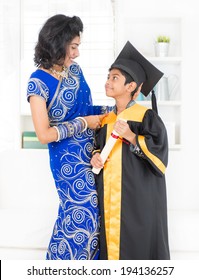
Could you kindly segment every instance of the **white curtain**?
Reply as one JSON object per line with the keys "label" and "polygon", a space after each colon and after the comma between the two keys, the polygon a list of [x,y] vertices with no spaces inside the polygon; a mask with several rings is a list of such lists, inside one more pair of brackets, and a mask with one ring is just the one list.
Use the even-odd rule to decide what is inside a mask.
{"label": "white curtain", "polygon": [[1,65],[0,70],[0,75],[1,79],[0,84],[0,146],[0,152],[7,149],[12,149],[14,146],[16,134],[16,126],[18,129],[19,123],[19,119],[17,118],[19,109],[18,105],[19,95],[19,71],[20,43],[20,0],[0,0],[0,61]]}

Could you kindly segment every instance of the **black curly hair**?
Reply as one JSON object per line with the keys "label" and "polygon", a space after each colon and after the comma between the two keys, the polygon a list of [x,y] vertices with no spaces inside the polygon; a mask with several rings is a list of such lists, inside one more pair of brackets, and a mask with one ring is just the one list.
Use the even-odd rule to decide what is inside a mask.
{"label": "black curly hair", "polygon": [[38,36],[38,42],[36,43],[34,57],[34,62],[37,67],[42,67],[46,69],[50,68],[55,64],[59,65],[63,65],[64,60],[66,55],[66,47],[75,37],[80,35],[83,31],[83,24],[80,18],[76,16],[70,17],[62,14],[58,14],[49,18],[45,23],[41,29]]}

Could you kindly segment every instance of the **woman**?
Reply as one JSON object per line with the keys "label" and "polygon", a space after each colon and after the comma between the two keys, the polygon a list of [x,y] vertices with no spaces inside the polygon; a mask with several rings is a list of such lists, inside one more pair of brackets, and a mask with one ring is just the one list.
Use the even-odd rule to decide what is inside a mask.
{"label": "woman", "polygon": [[51,170],[54,178],[60,202],[58,215],[49,245],[46,258],[50,260],[61,259],[69,260],[92,259],[98,259],[99,250],[98,247],[99,223],[98,203],[95,184],[93,174],[91,170],[90,161],[93,144],[93,129],[100,126],[103,115],[96,115],[101,114],[102,108],[93,106],[90,90],[85,80],[81,69],[79,65],[73,61],[79,54],[80,36],[83,31],[83,24],[79,17],[69,17],[60,14],[50,17],[41,29],[35,49],[34,61],[38,69],[31,74],[28,84],[27,97],[30,104],[33,122],[37,136],[40,142],[44,144],[48,143]]}

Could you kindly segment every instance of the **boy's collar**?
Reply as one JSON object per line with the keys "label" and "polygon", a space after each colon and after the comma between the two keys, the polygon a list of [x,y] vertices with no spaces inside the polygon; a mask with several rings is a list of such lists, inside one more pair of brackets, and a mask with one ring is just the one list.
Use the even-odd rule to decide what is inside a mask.
{"label": "boy's collar", "polygon": [[[126,109],[132,106],[136,103],[134,100],[130,100],[126,107]],[[114,113],[117,114],[117,109],[116,104],[113,109]]]}

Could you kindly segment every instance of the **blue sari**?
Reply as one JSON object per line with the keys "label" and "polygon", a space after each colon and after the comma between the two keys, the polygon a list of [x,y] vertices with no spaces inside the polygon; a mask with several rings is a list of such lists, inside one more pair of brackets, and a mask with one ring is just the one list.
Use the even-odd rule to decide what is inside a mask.
{"label": "blue sari", "polygon": [[[58,142],[53,142],[48,144],[51,170],[55,183],[59,198],[59,206],[57,219],[55,223],[51,239],[48,247],[46,259],[51,260],[94,260],[98,259],[99,253],[99,214],[98,201],[94,176],[91,170],[90,160],[93,148],[94,132],[90,128],[85,131],[77,134]],[[77,117],[103,113],[103,107],[97,106],[93,106],[90,90],[85,80],[81,69],[77,63],[74,63],[69,67],[68,78],[63,78],[60,84],[59,91],[55,94],[59,81],[44,71],[37,69],[31,76],[29,80],[27,94],[28,101],[31,95],[38,95],[45,99],[49,118],[50,125],[56,125],[73,119]]]}

